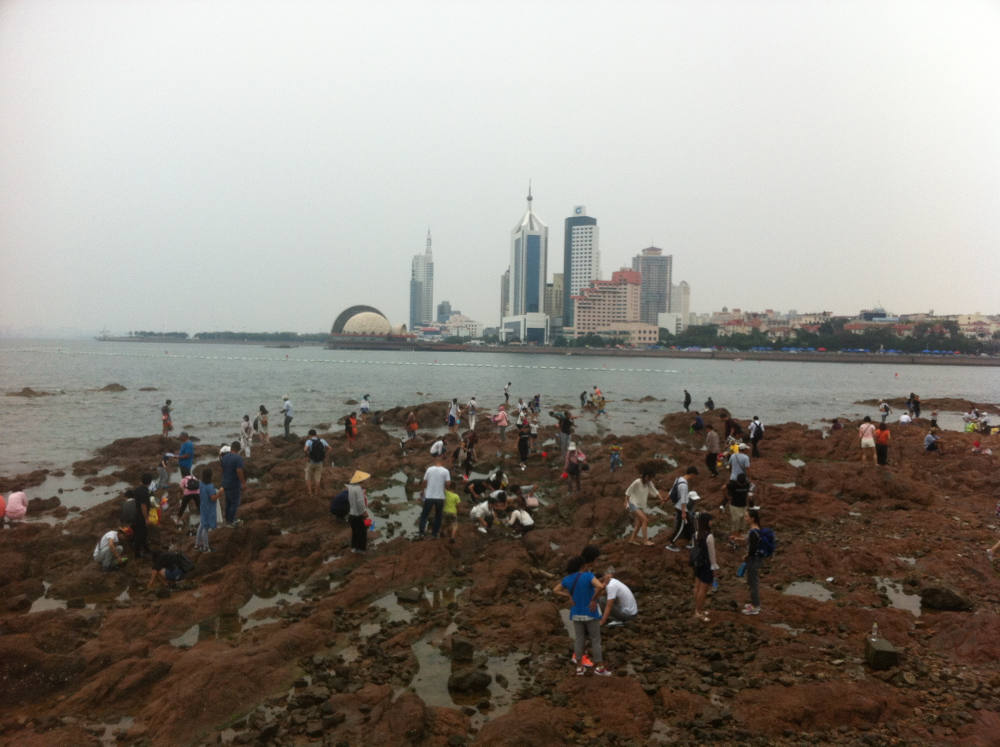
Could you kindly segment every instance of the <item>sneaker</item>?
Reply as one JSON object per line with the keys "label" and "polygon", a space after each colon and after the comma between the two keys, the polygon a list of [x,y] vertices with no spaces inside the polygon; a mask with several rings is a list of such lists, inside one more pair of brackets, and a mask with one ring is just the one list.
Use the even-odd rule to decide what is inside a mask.
{"label": "sneaker", "polygon": [[624,622],[623,622],[619,620],[611,620],[607,623],[607,627],[613,627],[624,626]]}
{"label": "sneaker", "polygon": [[580,666],[576,668],[576,675],[578,676],[582,676],[586,673],[584,667]]}
{"label": "sneaker", "polygon": [[[584,654],[581,661],[581,666],[586,667],[593,667],[593,663],[588,655]],[[576,665],[577,662],[575,652],[571,658],[571,662]]]}
{"label": "sneaker", "polygon": [[594,675],[599,676],[605,677],[612,676],[612,672],[607,669],[602,665],[594,668]]}
{"label": "sneaker", "polygon": [[677,547],[672,544],[668,544],[665,548],[667,550],[673,552],[679,552],[680,548]]}
{"label": "sneaker", "polygon": [[484,527],[479,527],[478,526],[477,531],[483,534],[487,534],[488,530]]}
{"label": "sneaker", "polygon": [[758,615],[760,612],[760,607],[755,607],[749,604],[748,604],[743,607],[742,614],[749,615]]}

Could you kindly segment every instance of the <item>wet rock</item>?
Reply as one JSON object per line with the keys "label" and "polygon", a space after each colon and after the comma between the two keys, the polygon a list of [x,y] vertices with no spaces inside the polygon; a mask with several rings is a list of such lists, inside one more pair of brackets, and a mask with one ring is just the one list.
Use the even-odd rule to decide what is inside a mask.
{"label": "wet rock", "polygon": [[456,661],[463,662],[473,661],[475,650],[473,643],[467,638],[457,636],[453,636],[451,643],[451,651],[452,659]]}
{"label": "wet rock", "polygon": [[879,638],[873,641],[871,638],[866,636],[865,643],[865,659],[870,667],[875,670],[879,670],[888,669],[897,665],[899,660],[899,652],[889,641],[884,638]]}
{"label": "wet rock", "polygon": [[106,385],[99,390],[103,392],[120,392],[125,391],[128,389],[119,383],[115,382]]}
{"label": "wet rock", "polygon": [[462,693],[480,692],[487,689],[492,681],[492,677],[488,673],[478,670],[468,671],[450,674],[448,681],[448,689],[455,692]]}
{"label": "wet rock", "polygon": [[973,605],[969,600],[952,590],[944,587],[926,587],[920,593],[922,609],[949,611],[970,611]]}
{"label": "wet rock", "polygon": [[398,600],[402,602],[411,603],[417,603],[423,598],[423,594],[421,590],[415,587],[404,589],[395,591],[395,593]]}

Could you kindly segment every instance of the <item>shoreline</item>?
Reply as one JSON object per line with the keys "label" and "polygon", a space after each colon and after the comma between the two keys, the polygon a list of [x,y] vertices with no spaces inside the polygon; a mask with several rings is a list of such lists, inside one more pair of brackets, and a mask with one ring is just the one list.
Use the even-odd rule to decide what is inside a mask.
{"label": "shoreline", "polygon": [[814,352],[793,353],[778,351],[769,352],[716,350],[706,351],[621,349],[613,348],[576,348],[545,346],[476,346],[440,343],[411,343],[391,342],[384,345],[368,342],[351,345],[343,343],[299,342],[285,344],[263,341],[211,340],[169,340],[153,338],[118,337],[114,338],[95,338],[100,342],[253,345],[279,349],[302,347],[321,347],[332,350],[363,351],[390,351],[438,353],[444,352],[534,354],[573,356],[604,356],[622,358],[652,358],[770,362],[807,362],[857,364],[972,366],[1000,367],[1000,357],[987,357],[968,355],[939,355],[911,353],[888,354],[884,353]]}
{"label": "shoreline", "polygon": [[[673,532],[667,487],[685,465],[705,463],[700,439],[688,435],[689,414],[668,412],[654,431],[618,437],[626,468],[611,473],[604,435],[575,436],[590,457],[580,495],[567,495],[559,457],[530,456],[526,471],[517,470],[514,441],[482,423],[480,470],[493,467],[500,447],[512,481],[536,485],[541,501],[533,531],[518,539],[496,524],[486,536],[476,532],[463,498],[457,542],[413,539],[419,487],[433,434],[427,430],[402,454],[396,435],[408,410],[431,423],[440,401],[389,411],[385,426],[364,425],[351,454],[339,430],[327,434],[335,466],[324,470],[322,500],[303,494],[301,439],[272,438],[271,449],[254,448],[238,527],[214,530],[212,554],[195,554],[171,517],[150,531],[153,547],[173,544],[196,560],[194,573],[171,590],[145,591],[149,560],[133,561],[124,570],[101,574],[89,558],[94,541],[117,520],[118,496],[107,499],[62,523],[28,522],[0,532],[7,560],[0,640],[11,695],[0,707],[0,734],[76,744],[110,723],[122,741],[209,744],[227,733],[241,743],[266,734],[273,743],[297,743],[321,733],[342,742],[399,743],[400,725],[437,741],[530,744],[563,742],[584,710],[615,692],[616,706],[582,732],[590,740],[654,741],[659,721],[682,741],[733,742],[755,735],[775,745],[797,744],[805,732],[821,742],[967,743],[988,736],[1000,690],[990,653],[1000,642],[995,623],[1000,580],[981,549],[997,537],[983,526],[997,456],[967,456],[975,434],[948,433],[940,456],[922,454],[924,428],[893,425],[889,468],[859,464],[855,421],[828,437],[799,423],[770,423],[750,468],[766,518],[779,537],[778,553],[764,567],[760,616],[738,614],[748,592],[734,575],[741,555],[724,541],[728,524],[717,508],[725,481],[702,470],[692,487],[702,495],[701,509],[715,516],[720,589],[708,599],[712,622],[695,621],[690,612],[691,576],[687,553],[666,553],[662,540]],[[573,676],[563,603],[549,590],[584,543],[601,546],[600,569],[612,564],[637,597],[641,615],[623,628],[602,629],[612,680]],[[132,485],[165,448],[158,435],[114,440],[72,467],[73,474],[95,486]],[[327,500],[358,468],[372,474],[365,487],[377,527],[367,556],[348,553],[349,528],[329,517]],[[653,547],[630,546],[621,496],[641,463],[663,461],[659,500],[649,512]],[[885,671],[865,665],[864,640],[874,621],[902,658]],[[213,695],[197,713],[189,709],[190,693],[212,686]],[[215,444],[198,444],[196,465],[215,462]],[[942,543],[939,524],[943,510],[958,520]],[[543,449],[555,433],[547,421],[539,434]],[[176,468],[171,474],[171,504],[178,498]],[[946,688],[931,686],[955,671]],[[865,704],[880,703],[877,720]],[[920,714],[935,713],[933,727]]]}

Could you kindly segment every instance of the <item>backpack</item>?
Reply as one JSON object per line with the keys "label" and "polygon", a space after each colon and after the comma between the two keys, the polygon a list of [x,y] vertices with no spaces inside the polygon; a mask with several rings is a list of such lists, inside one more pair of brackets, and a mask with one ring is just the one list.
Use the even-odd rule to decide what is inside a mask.
{"label": "backpack", "polygon": [[761,528],[759,532],[759,540],[756,555],[757,557],[768,558],[774,555],[776,544],[776,538],[772,529],[768,528]]}
{"label": "backpack", "polygon": [[323,461],[325,457],[326,449],[321,440],[318,436],[313,438],[310,448],[309,457],[312,462],[319,463]]}
{"label": "backpack", "polygon": [[185,491],[189,493],[192,493],[200,490],[200,483],[194,475],[187,475],[182,482],[182,486]]}
{"label": "backpack", "polygon": [[133,525],[139,521],[141,517],[140,510],[136,501],[134,498],[128,498],[122,505],[120,517],[123,524]]}
{"label": "backpack", "polygon": [[675,506],[679,500],[679,495],[678,486],[681,480],[685,480],[684,481],[686,485],[686,479],[678,476],[675,480],[670,490],[669,495],[671,501]]}
{"label": "backpack", "polygon": [[189,573],[194,569],[195,565],[193,561],[185,555],[179,552],[176,556],[176,566],[185,574]]}
{"label": "backpack", "polygon": [[335,516],[342,519],[348,515],[349,511],[349,502],[348,491],[345,489],[335,495],[331,501],[330,508],[330,512]]}
{"label": "backpack", "polygon": [[695,538],[689,550],[689,562],[692,567],[697,569],[710,565],[709,552],[708,554],[707,545],[703,546],[699,540]]}

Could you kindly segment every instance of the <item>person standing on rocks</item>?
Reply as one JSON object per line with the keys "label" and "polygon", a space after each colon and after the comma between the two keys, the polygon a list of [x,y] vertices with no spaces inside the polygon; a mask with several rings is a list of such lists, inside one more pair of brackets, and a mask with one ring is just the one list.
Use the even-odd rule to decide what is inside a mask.
{"label": "person standing on rocks", "polygon": [[502,450],[506,432],[506,428],[509,426],[509,419],[504,405],[500,405],[498,412],[493,418],[493,422],[497,427]]}
{"label": "person standing on rocks", "polygon": [[871,418],[867,414],[858,430],[861,448],[861,463],[863,464],[871,458],[875,450],[875,425],[871,422]]}
{"label": "person standing on rocks", "polygon": [[221,459],[222,473],[221,487],[225,495],[225,521],[228,526],[234,526],[238,524],[236,516],[241,501],[242,493],[246,488],[245,466],[244,461],[240,453],[240,442],[234,440],[230,446],[230,452],[222,455]]}
{"label": "person standing on rocks", "polygon": [[[141,558],[144,550],[147,554],[151,552],[148,543],[148,533],[146,519],[148,515],[150,500],[149,485],[153,478],[150,473],[143,473],[140,478],[141,484],[125,492],[127,499],[122,509],[122,521],[128,524],[132,531],[132,540],[134,556],[137,559]],[[8,516],[10,513],[10,507],[8,503]]]}
{"label": "person standing on rocks", "polygon": [[749,498],[752,488],[745,473],[739,475],[736,481],[730,481],[726,487],[727,498],[724,505],[728,505],[730,520],[730,541],[735,542],[742,538],[742,534],[744,527],[746,510],[749,504]]}
{"label": "person standing on rocks", "polygon": [[182,431],[179,435],[181,442],[177,455],[179,469],[182,478],[191,474],[195,452],[194,445],[186,431]]}
{"label": "person standing on rocks", "polygon": [[253,435],[253,427],[248,414],[244,414],[240,429],[240,443],[242,452],[249,458],[251,457],[251,447]]}
{"label": "person standing on rocks", "polygon": [[161,409],[162,438],[167,438],[171,430],[173,429],[171,412],[172,414],[171,400],[167,399],[164,406]]}
{"label": "person standing on rocks", "polygon": [[453,433],[457,432],[459,423],[461,410],[457,398],[453,398],[449,406],[447,417],[447,423],[449,431]]}
{"label": "person standing on rocks", "polygon": [[731,482],[737,480],[740,474],[745,474],[748,480],[750,477],[750,457],[744,452],[750,448],[745,443],[740,443],[737,448],[736,452],[732,454],[729,459],[730,475],[729,479]]}
{"label": "person standing on rocks", "polygon": [[361,483],[368,479],[371,475],[360,470],[355,470],[347,486],[349,506],[348,518],[351,529],[351,553],[365,553],[367,548],[367,540],[368,528],[365,523],[368,516],[367,501],[364,489],[361,487]]}
{"label": "person standing on rocks", "polygon": [[878,408],[881,418],[881,422],[885,423],[888,417],[892,411],[887,401],[882,400],[878,406]]}
{"label": "person standing on rocks", "polygon": [[[345,430],[345,437],[347,444],[347,452],[353,452],[353,448],[358,432],[358,425],[356,412],[352,412],[343,419]],[[310,434],[315,433],[311,429]]]}
{"label": "person standing on rocks", "polygon": [[517,428],[518,436],[517,446],[520,460],[520,468],[523,472],[526,468],[526,464],[529,455],[531,443],[531,423],[524,419]]}
{"label": "person standing on rocks", "polygon": [[217,527],[218,515],[217,502],[221,491],[216,489],[212,483],[213,475],[211,468],[205,467],[202,472],[199,488],[199,499],[200,521],[196,537],[195,549],[204,552],[212,552],[209,540],[209,532]]}
{"label": "person standing on rocks", "polygon": [[359,406],[359,410],[361,415],[361,420],[362,424],[367,424],[371,408],[370,395],[365,393]]}
{"label": "person standing on rocks", "polygon": [[756,458],[760,456],[758,446],[759,442],[763,439],[764,433],[764,427],[760,420],[759,416],[754,415],[752,420],[748,427],[748,434],[752,448],[752,456]]}
{"label": "person standing on rocks", "polygon": [[263,447],[269,447],[269,432],[268,428],[269,424],[269,413],[264,404],[259,405],[259,413],[257,417],[258,429]]}
{"label": "person standing on rocks", "polygon": [[642,544],[646,546],[654,546],[653,542],[648,539],[648,500],[650,496],[659,498],[659,494],[653,482],[655,472],[649,469],[644,469],[638,478],[631,483],[625,492],[625,509],[633,520],[634,526],[633,533],[629,540],[631,544],[638,545],[638,535],[641,528],[642,536]]}
{"label": "person standing on rocks", "polygon": [[305,471],[305,479],[307,494],[311,497],[318,497],[326,455],[330,448],[328,442],[318,436],[315,429],[310,429],[304,448],[307,460]]}
{"label": "person standing on rocks", "polygon": [[586,464],[586,454],[577,448],[576,443],[570,442],[565,458],[563,473],[567,480],[568,495],[581,492],[581,474],[584,469],[590,469]]}
{"label": "person standing on rocks", "polygon": [[283,426],[284,424],[284,434],[286,439],[290,438],[290,424],[293,419],[293,409],[291,401],[289,399],[288,395],[283,396],[283,403],[281,411],[284,417]]}
{"label": "person standing on rocks", "polygon": [[468,402],[466,408],[468,422],[470,431],[475,431],[476,421],[478,406],[475,395],[473,395]]}
{"label": "person standing on rocks", "polygon": [[685,412],[689,412],[689,408],[692,401],[692,397],[688,390],[684,389],[683,405]]}
{"label": "person standing on rocks", "polygon": [[586,641],[590,639],[594,669],[594,674],[598,676],[610,676],[611,672],[603,666],[603,654],[601,646],[600,614],[596,603],[605,585],[590,571],[590,566],[579,556],[570,560],[567,566],[567,575],[554,587],[553,591],[572,600],[570,615],[574,630],[574,660],[580,663],[576,666],[576,675],[581,676],[585,674],[584,653]]}
{"label": "person standing on rocks", "polygon": [[715,573],[719,568],[716,556],[714,538],[711,531],[711,516],[706,512],[702,512],[697,515],[696,527],[691,554],[691,562],[694,572],[694,617],[704,622],[709,622],[709,617],[704,607],[708,591],[715,579]]}
{"label": "person standing on rocks", "polygon": [[676,478],[671,489],[671,498],[674,504],[675,512],[674,534],[666,549],[672,552],[679,552],[680,548],[676,544],[679,540],[688,536],[690,531],[688,521],[690,503],[692,499],[697,500],[697,494],[689,490],[689,482],[699,471],[694,465],[687,467],[684,475]]}
{"label": "person standing on rocks", "polygon": [[573,430],[573,424],[574,416],[570,415],[569,410],[565,410],[558,412],[554,411],[550,411],[549,415],[558,421],[558,435],[561,454],[565,455],[567,453]]}
{"label": "person standing on rocks", "polygon": [[504,396],[505,400],[505,404],[509,404],[510,394],[510,389],[512,385],[512,382],[508,381],[506,385],[504,386],[503,391]]}
{"label": "person standing on rocks", "polygon": [[406,422],[407,440],[411,440],[415,438],[419,425],[415,414],[412,410],[407,413]]}
{"label": "person standing on rocks", "polygon": [[718,433],[711,424],[705,424],[706,437],[705,440],[706,453],[705,462],[706,466],[713,477],[718,477],[718,472],[717,468],[718,456],[721,450],[721,445],[720,438]]}
{"label": "person standing on rocks", "polygon": [[759,588],[759,574],[763,559],[759,552],[761,537],[760,512],[759,507],[749,507],[746,511],[746,520],[750,528],[747,535],[747,553],[745,558],[747,583],[749,588],[750,602],[744,606],[742,613],[748,615],[756,615],[760,613],[761,606]]}
{"label": "person standing on rocks", "polygon": [[704,403],[704,411],[711,411],[715,409],[715,404],[713,399],[710,395]]}
{"label": "person standing on rocks", "polygon": [[888,453],[890,437],[890,432],[887,425],[884,421],[878,424],[875,434],[875,445],[876,461],[879,466],[886,466],[888,463]]}
{"label": "person standing on rocks", "polygon": [[443,465],[444,454],[436,455],[434,464],[427,468],[422,481],[423,491],[423,504],[418,523],[419,538],[424,538],[428,517],[433,510],[434,516],[432,531],[432,537],[437,538],[440,532],[442,522],[445,497],[445,491],[451,484],[450,472]]}

